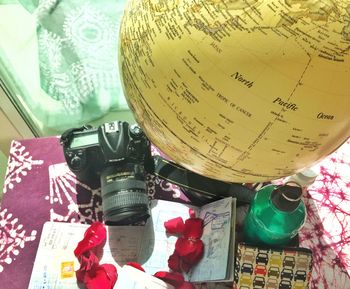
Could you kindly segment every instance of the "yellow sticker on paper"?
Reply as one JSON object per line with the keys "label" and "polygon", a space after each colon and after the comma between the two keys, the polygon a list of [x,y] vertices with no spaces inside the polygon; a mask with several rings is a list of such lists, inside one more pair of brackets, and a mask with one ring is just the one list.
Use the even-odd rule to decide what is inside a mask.
{"label": "yellow sticker on paper", "polygon": [[61,279],[70,278],[74,277],[75,275],[74,266],[74,262],[72,261],[68,261],[66,262],[62,262],[61,265]]}

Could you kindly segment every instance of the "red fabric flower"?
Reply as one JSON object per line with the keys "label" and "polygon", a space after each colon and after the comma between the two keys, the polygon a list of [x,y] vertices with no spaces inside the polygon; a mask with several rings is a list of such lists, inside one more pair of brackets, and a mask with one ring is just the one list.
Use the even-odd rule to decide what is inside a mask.
{"label": "red fabric flower", "polygon": [[106,230],[103,224],[95,221],[85,232],[84,237],[78,244],[74,252],[80,263],[80,268],[77,270],[76,275],[78,282],[84,283],[87,289],[112,289],[116,283],[117,277],[117,271],[114,265],[108,264],[104,264],[100,265],[98,256],[102,252],[106,239]]}

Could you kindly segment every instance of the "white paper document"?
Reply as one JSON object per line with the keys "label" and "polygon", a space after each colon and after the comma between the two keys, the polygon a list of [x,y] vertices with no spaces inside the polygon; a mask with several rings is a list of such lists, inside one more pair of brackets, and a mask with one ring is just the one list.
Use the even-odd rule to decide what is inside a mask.
{"label": "white paper document", "polygon": [[117,281],[114,287],[116,289],[174,289],[174,287],[155,277],[149,274],[130,266],[123,266],[118,272],[119,276]]}
{"label": "white paper document", "polygon": [[[44,225],[28,289],[79,289],[74,272],[79,269],[80,265],[74,254],[74,250],[79,242],[83,239],[84,233],[89,226],[81,224],[50,222],[44,223]],[[119,275],[121,271],[120,267],[127,262],[136,260],[143,232],[143,227],[138,227],[127,226],[123,227],[107,227],[107,239],[100,264],[107,263],[114,264],[117,268]],[[123,289],[135,289],[131,283],[130,287],[124,287]],[[114,286],[115,289],[122,289]]]}
{"label": "white paper document", "polygon": [[[151,204],[151,216],[145,226],[127,226],[107,227],[107,240],[103,250],[103,256],[99,264],[107,263],[116,265],[118,272],[118,281],[113,289],[168,289],[167,284],[152,276],[156,271],[169,271],[167,259],[173,253],[177,237],[166,234],[164,222],[176,217],[182,217],[184,221],[189,217],[189,205],[169,201],[155,200]],[[79,242],[83,239],[84,234],[89,225],[69,223],[46,222],[43,229],[28,289],[79,289],[74,272],[81,266],[74,255],[74,250]],[[192,282],[208,282],[231,281],[233,276],[235,208],[235,199],[226,198],[215,202],[211,203],[200,208],[191,206],[204,221],[204,229],[202,239],[204,246],[204,255],[202,259],[185,278]],[[128,262],[139,262],[148,274],[136,272],[128,266],[123,266]],[[137,278],[129,278],[130,272],[134,272]]]}

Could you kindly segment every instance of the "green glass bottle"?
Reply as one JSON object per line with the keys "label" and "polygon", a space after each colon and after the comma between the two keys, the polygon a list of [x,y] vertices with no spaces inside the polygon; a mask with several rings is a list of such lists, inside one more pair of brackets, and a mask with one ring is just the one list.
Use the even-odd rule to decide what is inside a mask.
{"label": "green glass bottle", "polygon": [[281,186],[271,185],[267,185],[257,192],[252,202],[248,213],[245,219],[244,228],[244,234],[245,242],[254,244],[271,245],[279,246],[288,245],[298,232],[304,223],[306,214],[305,205],[301,199],[302,193],[302,188],[297,183],[287,183]]}

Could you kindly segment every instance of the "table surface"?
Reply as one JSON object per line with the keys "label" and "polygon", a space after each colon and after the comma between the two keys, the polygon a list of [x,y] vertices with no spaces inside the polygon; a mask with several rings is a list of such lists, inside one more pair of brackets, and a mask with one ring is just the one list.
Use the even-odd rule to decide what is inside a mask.
{"label": "table surface", "polygon": [[[98,189],[94,189],[76,180],[75,176],[67,168],[58,137],[50,137],[17,141],[13,141],[11,147],[4,187],[4,195],[0,211],[0,289],[24,289],[28,287],[31,272],[43,225],[45,221],[56,221],[90,223],[96,220],[101,220],[102,215],[100,194]],[[309,248],[313,251],[314,265],[310,285],[311,289],[335,289],[350,289],[350,140],[319,164],[320,173],[316,181],[310,188],[304,199],[308,214],[305,224],[300,232],[300,246]],[[179,188],[150,174],[147,178],[148,192],[151,198],[164,199],[184,202],[188,201]],[[210,287],[206,285],[201,285],[201,289]],[[219,288],[216,284],[210,288]]]}

